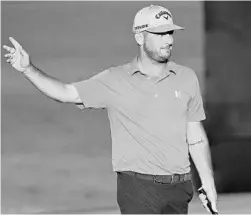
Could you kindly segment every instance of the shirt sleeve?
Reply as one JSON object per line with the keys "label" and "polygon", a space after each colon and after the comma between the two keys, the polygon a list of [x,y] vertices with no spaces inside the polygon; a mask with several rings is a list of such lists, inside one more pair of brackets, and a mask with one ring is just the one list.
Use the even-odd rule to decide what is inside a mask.
{"label": "shirt sleeve", "polygon": [[106,70],[94,76],[89,79],[78,82],[71,83],[74,85],[77,90],[83,105],[77,104],[76,104],[80,109],[89,108],[107,108],[108,105],[110,101],[111,96],[111,92],[109,84],[109,70]]}
{"label": "shirt sleeve", "polygon": [[206,119],[205,113],[203,105],[203,100],[201,94],[199,83],[198,79],[196,74],[194,73],[195,80],[193,82],[193,92],[194,92],[190,101],[189,100],[188,109],[188,122],[196,122],[201,121],[205,119]]}

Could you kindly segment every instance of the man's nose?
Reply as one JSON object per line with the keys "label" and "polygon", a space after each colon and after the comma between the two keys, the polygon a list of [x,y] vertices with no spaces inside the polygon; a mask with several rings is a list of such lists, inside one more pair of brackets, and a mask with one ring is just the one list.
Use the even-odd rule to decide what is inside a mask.
{"label": "man's nose", "polygon": [[163,37],[165,38],[163,38],[165,43],[171,46],[172,44],[173,46],[173,36],[172,35],[168,35],[168,34]]}

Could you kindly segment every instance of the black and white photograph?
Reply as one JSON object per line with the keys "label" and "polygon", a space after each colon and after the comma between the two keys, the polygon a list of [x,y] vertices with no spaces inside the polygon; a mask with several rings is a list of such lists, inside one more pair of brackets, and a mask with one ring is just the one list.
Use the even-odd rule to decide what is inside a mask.
{"label": "black and white photograph", "polygon": [[251,214],[251,71],[251,1],[1,1],[1,214]]}

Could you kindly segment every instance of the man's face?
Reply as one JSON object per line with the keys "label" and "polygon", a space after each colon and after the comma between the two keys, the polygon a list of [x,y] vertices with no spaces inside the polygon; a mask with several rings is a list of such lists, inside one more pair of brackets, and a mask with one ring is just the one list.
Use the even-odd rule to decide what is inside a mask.
{"label": "man's face", "polygon": [[174,31],[167,31],[169,32],[160,33],[156,33],[144,32],[144,43],[143,48],[147,55],[154,60],[158,61],[159,62],[164,62],[168,60],[171,56],[172,47],[173,43],[173,35]]}

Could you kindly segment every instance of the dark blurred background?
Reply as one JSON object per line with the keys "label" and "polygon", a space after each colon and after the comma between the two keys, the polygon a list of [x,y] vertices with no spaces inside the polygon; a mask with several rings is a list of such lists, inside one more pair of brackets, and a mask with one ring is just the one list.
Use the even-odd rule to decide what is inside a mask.
{"label": "dark blurred background", "polygon": [[250,70],[251,64],[250,58],[251,54],[251,15],[250,11],[251,7],[251,2],[236,1],[211,1],[204,2],[205,24],[205,100],[205,108],[207,112],[207,119],[205,122],[205,127],[211,144],[212,154],[218,192],[240,192],[251,191],[251,158],[250,154],[251,150],[251,88],[250,82],[251,78]]}
{"label": "dark blurred background", "polygon": [[[210,142],[217,189],[220,194],[231,193],[246,193],[251,191],[251,123],[250,64],[251,48],[250,35],[251,23],[251,2],[220,2],[216,1],[200,2],[193,1],[161,2],[152,1],[144,2],[7,2],[1,1],[1,44],[11,45],[7,38],[11,36],[18,40],[29,53],[34,64],[49,74],[67,82],[71,82],[86,79],[111,66],[123,64],[134,58],[138,51],[131,32],[133,19],[138,10],[151,4],[159,4],[170,9],[173,14],[175,23],[185,27],[185,31],[175,33],[175,45],[172,59],[176,62],[192,68],[198,75],[203,95],[207,117],[204,123]],[[105,110],[88,110],[82,111],[73,106],[56,103],[43,96],[24,78],[4,62],[2,49],[1,60],[1,123],[1,169],[2,213],[35,213],[39,212],[60,213],[74,213],[116,209],[116,175],[112,172],[111,159],[111,143],[109,123]],[[195,188],[200,185],[198,176],[194,169],[194,180]]]}

